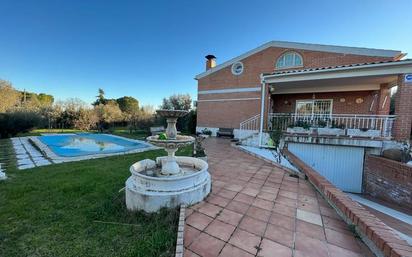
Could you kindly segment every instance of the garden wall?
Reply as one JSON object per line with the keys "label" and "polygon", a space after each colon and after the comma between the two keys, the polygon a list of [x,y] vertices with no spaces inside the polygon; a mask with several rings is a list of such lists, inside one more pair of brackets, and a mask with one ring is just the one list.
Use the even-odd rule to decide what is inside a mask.
{"label": "garden wall", "polygon": [[402,207],[412,209],[412,166],[385,158],[373,155],[366,155],[364,165],[364,177],[363,181],[364,193],[379,199],[397,204]]}
{"label": "garden wall", "polygon": [[397,235],[394,230],[389,227],[359,204],[351,199],[347,195],[330,183],[327,179],[322,176],[312,168],[286,149],[283,149],[283,153],[287,156],[288,160],[304,173],[308,179],[328,202],[332,206],[348,225],[353,226],[355,230],[360,236],[367,246],[373,251],[376,256],[395,257],[401,257],[412,256],[412,247],[404,240]]}

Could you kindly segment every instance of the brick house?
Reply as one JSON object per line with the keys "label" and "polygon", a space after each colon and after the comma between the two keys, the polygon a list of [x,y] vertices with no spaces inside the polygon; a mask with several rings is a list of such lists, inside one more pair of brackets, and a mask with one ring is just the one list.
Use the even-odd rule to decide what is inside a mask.
{"label": "brick house", "polygon": [[[273,121],[283,120],[283,129],[297,121],[303,121],[311,126],[317,127],[321,124],[326,127],[343,126],[347,129],[357,129],[379,131],[374,136],[388,139],[405,140],[410,137],[412,120],[412,81],[409,75],[412,71],[412,60],[401,59],[405,56],[401,51],[313,44],[272,41],[216,66],[216,58],[212,55],[206,56],[206,71],[195,77],[198,82],[197,121],[197,132],[207,128],[215,134],[218,128],[234,128],[235,136],[239,138],[245,137],[252,133],[270,131]],[[393,86],[398,86],[395,104],[395,115],[389,115],[390,99],[390,91]],[[261,137],[260,144],[264,144]]]}

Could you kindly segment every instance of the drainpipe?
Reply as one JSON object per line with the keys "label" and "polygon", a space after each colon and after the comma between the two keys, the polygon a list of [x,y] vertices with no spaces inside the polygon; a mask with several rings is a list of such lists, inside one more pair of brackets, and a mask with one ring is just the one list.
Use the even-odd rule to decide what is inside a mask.
{"label": "drainpipe", "polygon": [[262,74],[261,77],[261,87],[262,85],[261,94],[261,107],[260,120],[259,137],[259,147],[262,147],[263,129],[264,123],[264,113],[265,107],[264,109],[265,103],[265,84],[264,79]]}

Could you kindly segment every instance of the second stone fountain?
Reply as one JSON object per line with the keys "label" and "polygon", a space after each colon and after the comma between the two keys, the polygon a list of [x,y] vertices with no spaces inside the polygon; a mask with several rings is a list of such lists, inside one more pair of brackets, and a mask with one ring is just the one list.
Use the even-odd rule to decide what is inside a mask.
{"label": "second stone fountain", "polygon": [[148,159],[137,162],[130,167],[131,176],[126,180],[126,205],[129,210],[143,210],[147,212],[155,212],[164,207],[176,207],[182,204],[190,205],[201,201],[210,193],[211,187],[211,178],[208,169],[208,165],[205,161],[193,157],[175,156],[175,152],[181,147],[194,143],[194,138],[190,136],[177,135],[176,125],[177,119],[186,115],[189,112],[181,110],[157,110],[157,114],[166,118],[167,123],[166,138],[157,135],[148,137],[147,140],[154,145],[164,148],[169,156],[159,157],[155,161]]}

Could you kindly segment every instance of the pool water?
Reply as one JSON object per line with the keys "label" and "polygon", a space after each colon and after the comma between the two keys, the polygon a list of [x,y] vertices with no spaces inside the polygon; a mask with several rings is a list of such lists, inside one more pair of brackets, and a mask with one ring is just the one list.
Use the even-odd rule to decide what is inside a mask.
{"label": "pool water", "polygon": [[56,155],[67,157],[72,157],[96,154],[103,154],[123,152],[146,148],[150,146],[146,143],[115,136],[104,134],[63,134],[61,135],[47,135],[39,136],[40,141],[47,145]]}

